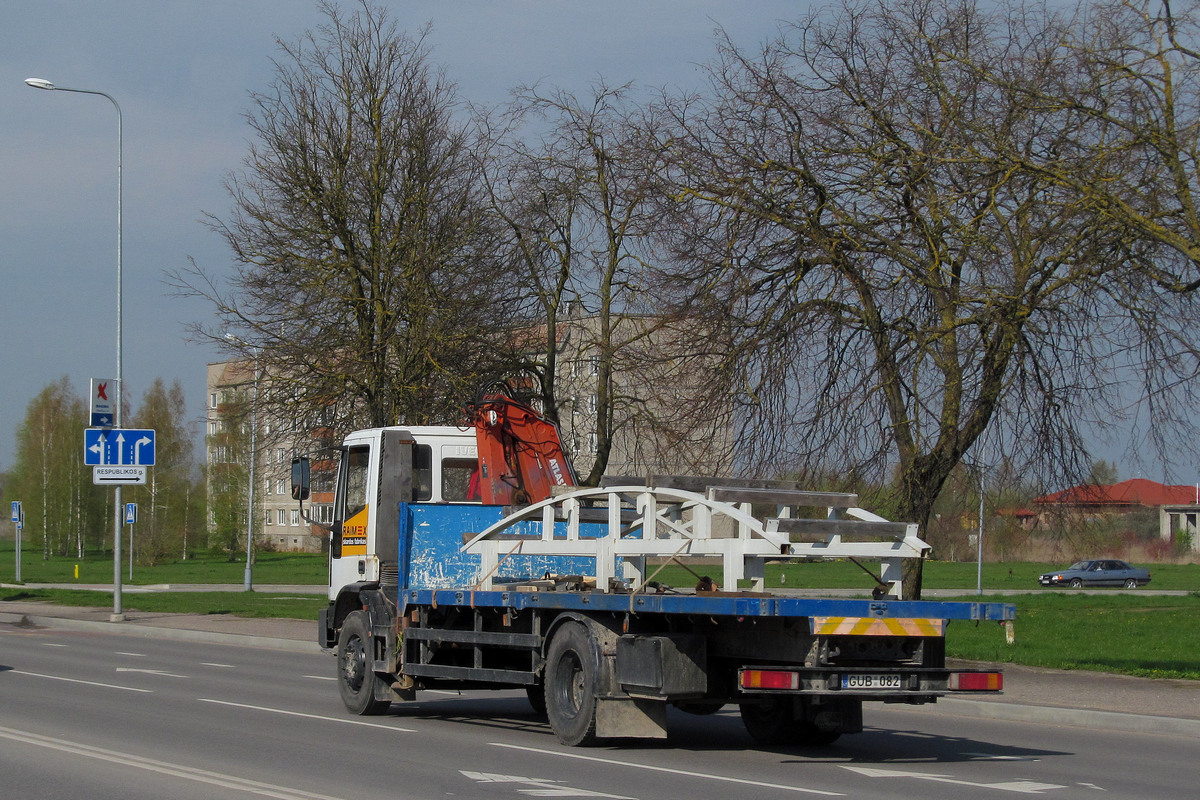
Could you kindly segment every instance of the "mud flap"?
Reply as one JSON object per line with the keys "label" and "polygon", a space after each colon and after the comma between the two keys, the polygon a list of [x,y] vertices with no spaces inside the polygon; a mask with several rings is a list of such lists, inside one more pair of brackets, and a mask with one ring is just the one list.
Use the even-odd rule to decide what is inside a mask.
{"label": "mud flap", "polygon": [[606,698],[597,698],[596,709],[596,735],[601,738],[640,738],[663,739],[667,737],[666,722],[666,705],[665,701],[626,697]]}

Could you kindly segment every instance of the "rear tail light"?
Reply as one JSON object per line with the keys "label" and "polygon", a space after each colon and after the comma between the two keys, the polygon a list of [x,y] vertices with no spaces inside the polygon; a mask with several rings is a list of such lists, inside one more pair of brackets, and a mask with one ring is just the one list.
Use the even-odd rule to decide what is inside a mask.
{"label": "rear tail light", "polygon": [[949,677],[948,689],[952,691],[1003,691],[1003,674],[999,672],[952,672]]}
{"label": "rear tail light", "polygon": [[742,670],[740,679],[741,689],[788,690],[795,690],[799,688],[799,674],[791,671],[775,670]]}

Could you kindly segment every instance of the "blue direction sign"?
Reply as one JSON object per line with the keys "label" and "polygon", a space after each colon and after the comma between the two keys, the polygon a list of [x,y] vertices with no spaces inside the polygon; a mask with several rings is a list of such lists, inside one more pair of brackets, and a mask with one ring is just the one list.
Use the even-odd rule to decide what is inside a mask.
{"label": "blue direction sign", "polygon": [[85,464],[96,466],[153,466],[155,462],[155,431],[151,429],[141,429],[87,428],[85,432]]}
{"label": "blue direction sign", "polygon": [[125,504],[125,524],[132,525],[136,523],[137,513],[137,503],[133,502],[129,502]]}

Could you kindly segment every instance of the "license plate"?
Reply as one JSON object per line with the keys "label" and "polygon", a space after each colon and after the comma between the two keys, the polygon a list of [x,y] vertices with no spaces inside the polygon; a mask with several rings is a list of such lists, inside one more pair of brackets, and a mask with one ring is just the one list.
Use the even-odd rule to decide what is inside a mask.
{"label": "license plate", "polygon": [[841,680],[841,688],[846,689],[903,689],[903,677],[899,675],[887,674],[843,674]]}

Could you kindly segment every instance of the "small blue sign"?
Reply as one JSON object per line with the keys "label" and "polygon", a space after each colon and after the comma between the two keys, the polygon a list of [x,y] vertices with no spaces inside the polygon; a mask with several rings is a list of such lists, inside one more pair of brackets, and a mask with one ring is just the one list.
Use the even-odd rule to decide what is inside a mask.
{"label": "small blue sign", "polygon": [[155,462],[155,433],[154,429],[88,428],[85,432],[85,465],[100,466],[153,466]]}
{"label": "small blue sign", "polygon": [[137,503],[133,502],[129,502],[125,504],[125,524],[132,525],[136,522],[137,512]]}
{"label": "small blue sign", "polygon": [[11,521],[14,522],[21,522],[22,512],[21,501],[11,501],[12,514]]}
{"label": "small blue sign", "polygon": [[93,412],[91,415],[91,427],[111,427],[114,423],[114,416],[110,413],[99,413]]}

